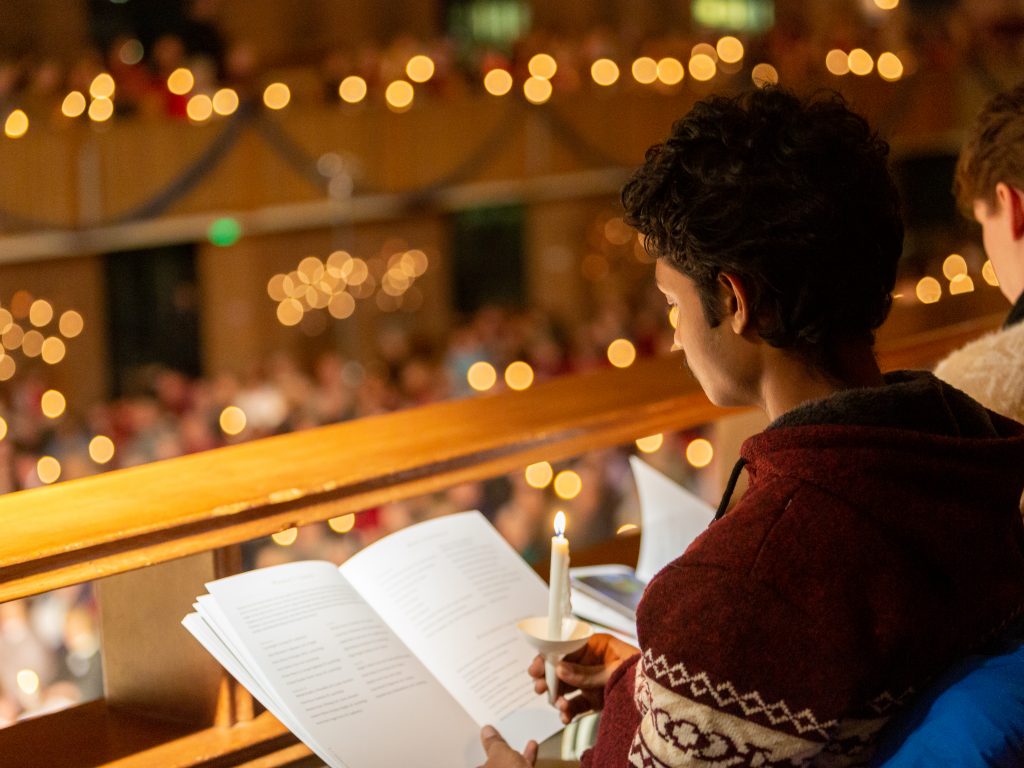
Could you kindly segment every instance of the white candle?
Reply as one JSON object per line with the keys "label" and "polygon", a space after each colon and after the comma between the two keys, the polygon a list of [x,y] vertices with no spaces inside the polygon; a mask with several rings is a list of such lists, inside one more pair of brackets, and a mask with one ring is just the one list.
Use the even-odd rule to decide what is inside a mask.
{"label": "white candle", "polygon": [[[555,533],[551,540],[551,548],[549,582],[549,596],[547,633],[549,639],[559,640],[563,639],[564,628],[570,612],[569,577],[569,543],[565,535],[566,517],[563,511],[556,513],[554,525]],[[546,681],[549,692],[549,701],[554,703],[557,686],[557,677],[555,671],[555,663],[558,659],[548,658],[546,662]]]}

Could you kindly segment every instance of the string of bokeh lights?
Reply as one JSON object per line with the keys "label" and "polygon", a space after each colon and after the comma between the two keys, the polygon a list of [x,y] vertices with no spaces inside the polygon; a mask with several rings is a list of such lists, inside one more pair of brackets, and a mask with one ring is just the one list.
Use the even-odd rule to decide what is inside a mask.
{"label": "string of bokeh lights", "polygon": [[[78,337],[84,331],[84,319],[78,311],[71,309],[63,311],[58,317],[52,303],[46,299],[34,297],[28,290],[18,290],[12,296],[6,307],[0,305],[0,382],[10,381],[28,360],[37,358],[47,365],[55,366],[64,361],[69,341]],[[61,391],[52,388],[44,391],[39,398],[39,409],[44,418],[55,421],[63,417],[67,409],[67,399]],[[105,435],[95,435],[89,443],[89,454],[93,461],[101,465],[109,462],[114,456],[114,442]],[[41,484],[51,484],[60,478],[62,468],[57,458],[48,455],[38,458],[36,465],[36,473]],[[0,442],[7,438],[9,425],[0,415]],[[15,354],[21,355],[21,363],[16,359]],[[56,317],[56,328],[50,328]],[[46,336],[48,330],[54,331]]]}
{"label": "string of bokeh lights", "polygon": [[[590,79],[597,87],[608,88],[622,80],[622,70],[627,68],[636,84],[671,93],[688,77],[698,83],[707,83],[720,74],[733,75],[742,71],[746,51],[740,38],[726,34],[713,43],[703,41],[693,46],[686,62],[671,55],[657,59],[644,55],[621,63],[607,56],[594,59],[589,66]],[[190,122],[197,125],[235,114],[242,101],[238,91],[230,87],[200,87],[192,69],[180,67],[169,73],[164,84],[170,94],[188,98],[184,109]],[[866,76],[875,71],[884,82],[896,82],[912,69],[913,56],[908,52],[881,51],[875,58],[864,48],[857,47],[850,50],[831,49],[824,58],[825,69],[834,76]],[[61,113],[70,120],[85,116],[94,123],[105,123],[115,115],[116,82],[111,74],[103,71],[95,76],[86,92],[72,89],[62,100]],[[383,83],[380,92],[387,107],[398,114],[409,110],[416,99],[416,86],[429,83],[435,76],[437,65],[431,57],[420,52],[406,60],[403,77]],[[551,53],[537,52],[527,63],[528,76],[520,83],[522,95],[531,104],[545,104],[553,95],[559,64]],[[494,97],[510,95],[516,84],[512,67],[496,65],[482,73],[481,86]],[[371,97],[371,84],[359,74],[345,76],[336,87],[339,99],[346,104],[357,105]],[[275,81],[264,86],[260,97],[267,110],[281,111],[290,105],[293,93],[287,82]],[[29,131],[29,115],[21,108],[13,108],[4,119],[4,134],[11,139],[21,138]],[[778,69],[766,61],[751,66],[750,77],[757,86],[779,82]],[[127,41],[120,57],[127,64],[141,61],[139,41]],[[878,9],[891,11],[899,4],[893,0],[874,0]]]}
{"label": "string of bokeh lights", "polygon": [[293,271],[272,276],[267,283],[267,294],[277,304],[276,315],[278,322],[287,327],[299,325],[308,314],[317,310],[324,310],[336,320],[344,320],[354,315],[358,301],[374,297],[377,308],[384,312],[392,312],[402,309],[413,312],[422,305],[423,295],[413,284],[428,270],[429,259],[421,249],[407,249],[390,243],[385,245],[382,254],[367,260],[354,256],[343,250],[334,251],[324,261],[315,256],[304,257]]}

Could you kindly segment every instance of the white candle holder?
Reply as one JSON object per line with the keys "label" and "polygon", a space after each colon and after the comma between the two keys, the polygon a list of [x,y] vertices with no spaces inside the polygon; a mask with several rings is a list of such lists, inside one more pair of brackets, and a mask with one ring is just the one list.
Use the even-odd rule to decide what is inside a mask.
{"label": "white candle holder", "polygon": [[548,702],[554,705],[557,688],[557,677],[554,666],[565,656],[583,647],[595,631],[589,623],[573,618],[568,619],[566,623],[572,622],[570,630],[563,638],[550,638],[548,634],[548,616],[538,616],[524,619],[518,622],[516,626],[527,640],[545,659],[545,678],[548,689]]}

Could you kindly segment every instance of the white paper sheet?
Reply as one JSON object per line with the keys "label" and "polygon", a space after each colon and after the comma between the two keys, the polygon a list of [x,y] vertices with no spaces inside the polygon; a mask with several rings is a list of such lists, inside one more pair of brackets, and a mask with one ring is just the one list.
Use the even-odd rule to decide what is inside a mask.
{"label": "white paper sheet", "polygon": [[630,460],[639,495],[641,510],[641,538],[639,558],[636,572],[638,577],[646,582],[671,561],[680,556],[693,541],[706,529],[713,519],[715,510],[705,501],[665,476],[634,455]]}

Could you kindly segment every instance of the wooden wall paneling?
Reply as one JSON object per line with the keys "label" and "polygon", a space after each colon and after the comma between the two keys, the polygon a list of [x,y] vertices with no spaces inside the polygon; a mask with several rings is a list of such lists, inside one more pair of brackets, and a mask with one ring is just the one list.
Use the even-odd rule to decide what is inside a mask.
{"label": "wooden wall paneling", "polygon": [[205,593],[204,583],[241,571],[241,559],[238,548],[213,550],[98,580],[96,586],[100,616],[102,664],[105,696],[108,705],[149,717],[204,726],[227,726],[252,717],[252,703],[248,695],[229,678],[220,666],[180,625],[181,618],[190,611],[196,596]]}

